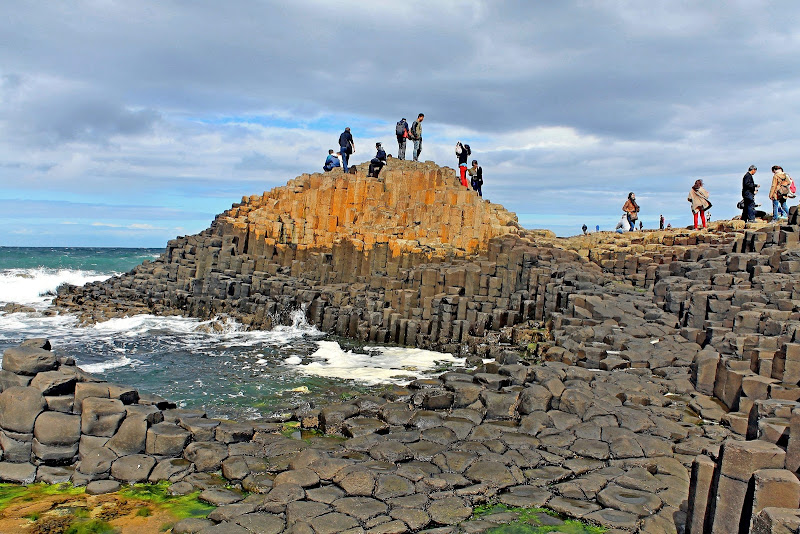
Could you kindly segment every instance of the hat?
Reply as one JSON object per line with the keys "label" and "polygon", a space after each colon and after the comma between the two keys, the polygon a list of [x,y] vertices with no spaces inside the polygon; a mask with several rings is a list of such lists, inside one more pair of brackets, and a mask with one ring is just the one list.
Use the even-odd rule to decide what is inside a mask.
{"label": "hat", "polygon": [[381,143],[380,142],[376,142],[376,148],[380,148],[381,147]]}

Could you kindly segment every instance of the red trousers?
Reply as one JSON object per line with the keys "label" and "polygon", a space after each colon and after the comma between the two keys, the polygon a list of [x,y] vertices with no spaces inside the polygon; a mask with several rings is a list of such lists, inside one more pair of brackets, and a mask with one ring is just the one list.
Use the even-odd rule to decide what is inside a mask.
{"label": "red trousers", "polygon": [[459,166],[461,184],[465,187],[468,187],[468,183],[466,178],[467,172],[467,167],[462,165]]}
{"label": "red trousers", "polygon": [[698,213],[700,214],[700,216],[702,223],[702,227],[706,229],[706,222],[704,210],[700,210],[698,211],[700,212],[694,212],[694,229],[696,230],[698,227]]}

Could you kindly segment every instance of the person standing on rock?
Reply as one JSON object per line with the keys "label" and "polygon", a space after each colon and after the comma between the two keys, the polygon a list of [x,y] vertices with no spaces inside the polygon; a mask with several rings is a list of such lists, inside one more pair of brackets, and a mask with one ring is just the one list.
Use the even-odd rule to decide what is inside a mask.
{"label": "person standing on rock", "polygon": [[665,228],[665,219],[662,213],[660,216],[659,228],[660,230],[664,230]]}
{"label": "person standing on rock", "polygon": [[690,190],[687,200],[691,203],[691,208],[694,220],[694,230],[698,230],[698,215],[699,213],[702,223],[704,230],[707,226],[705,212],[712,206],[708,198],[709,194],[707,190],[704,189],[702,180],[698,179]]}
{"label": "person standing on rock", "polygon": [[368,176],[377,178],[382,168],[386,165],[387,161],[387,155],[379,141],[376,145],[376,155],[370,162]]}
{"label": "person standing on rock", "polygon": [[331,171],[333,168],[341,166],[337,154],[331,149],[329,149],[327,157],[323,167],[324,171],[327,172]]}
{"label": "person standing on rock", "polygon": [[582,228],[583,235],[587,235],[587,232],[588,228],[586,224],[584,224],[583,223]]}
{"label": "person standing on rock", "polygon": [[348,164],[349,156],[355,152],[354,147],[354,141],[349,127],[346,127],[344,131],[340,135],[339,140],[340,152],[344,173],[348,173]]}
{"label": "person standing on rock", "polygon": [[482,167],[479,166],[477,160],[472,160],[472,166],[468,170],[471,178],[470,180],[472,188],[476,191],[480,198],[482,196],[482,187],[483,183],[482,172]]}
{"label": "person standing on rock", "polygon": [[413,142],[413,161],[418,161],[419,155],[422,149],[422,123],[424,119],[424,114],[420,113],[417,119],[413,122],[409,132],[409,137]]}
{"label": "person standing on rock", "polygon": [[405,118],[403,118],[396,124],[396,134],[398,145],[398,157],[400,160],[404,160],[405,156],[406,145],[407,139],[409,136],[409,127],[407,122]]}
{"label": "person standing on rock", "polygon": [[773,177],[771,187],[769,193],[769,197],[772,201],[773,209],[773,221],[777,221],[780,214],[783,218],[788,216],[788,210],[786,200],[790,194],[791,178],[783,171],[782,167],[776,165],[772,167]]}
{"label": "person standing on rock", "polygon": [[640,209],[635,199],[635,194],[632,192],[630,192],[626,201],[622,209],[626,213],[629,226],[629,231],[634,231],[635,227],[635,222],[638,218],[638,214]]}
{"label": "person standing on rock", "polygon": [[743,210],[741,219],[746,223],[755,222],[755,197],[756,185],[753,179],[754,174],[758,171],[756,165],[751,165],[748,170],[743,176],[742,185]]}
{"label": "person standing on rock", "polygon": [[465,145],[458,141],[455,148],[455,152],[458,159],[458,163],[461,186],[468,187],[466,178],[468,157],[471,153],[470,145]]}

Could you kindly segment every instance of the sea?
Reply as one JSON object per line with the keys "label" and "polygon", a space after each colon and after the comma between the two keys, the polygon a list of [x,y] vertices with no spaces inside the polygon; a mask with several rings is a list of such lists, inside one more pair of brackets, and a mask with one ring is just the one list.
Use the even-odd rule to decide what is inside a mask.
{"label": "sea", "polygon": [[[450,354],[396,346],[365,345],[326,334],[306,322],[303,310],[292,310],[292,324],[279,326],[267,331],[251,330],[229,318],[204,319],[135,315],[82,327],[73,313],[52,314],[51,302],[57,288],[64,283],[80,286],[127,272],[145,260],[156,259],[164,250],[145,248],[0,247],[0,352],[30,338],[48,338],[56,355],[73,357],[79,367],[101,379],[137,388],[140,392],[156,394],[175,402],[180,408],[205,409],[209,416],[242,420],[280,417],[298,406],[320,407],[329,402],[365,393],[378,393],[421,377],[434,376],[465,361]],[[12,312],[9,303],[24,305],[26,311]]]}

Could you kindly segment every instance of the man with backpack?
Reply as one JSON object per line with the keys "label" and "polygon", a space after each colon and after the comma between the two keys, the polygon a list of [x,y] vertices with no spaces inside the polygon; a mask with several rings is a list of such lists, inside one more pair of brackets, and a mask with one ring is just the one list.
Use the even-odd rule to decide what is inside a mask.
{"label": "man with backpack", "polygon": [[349,127],[346,127],[344,131],[339,138],[340,154],[344,173],[348,173],[348,160],[350,155],[354,153],[354,142]]}
{"label": "man with backpack", "polygon": [[405,117],[396,123],[396,133],[398,145],[398,157],[400,160],[404,160],[406,147],[406,142],[409,135],[409,127]]}
{"label": "man with backpack", "polygon": [[421,124],[424,119],[424,114],[420,113],[417,119],[413,122],[409,132],[409,137],[413,142],[413,161],[418,161],[419,155],[421,153],[422,145],[422,128]]}

